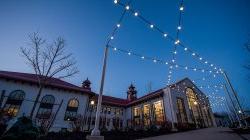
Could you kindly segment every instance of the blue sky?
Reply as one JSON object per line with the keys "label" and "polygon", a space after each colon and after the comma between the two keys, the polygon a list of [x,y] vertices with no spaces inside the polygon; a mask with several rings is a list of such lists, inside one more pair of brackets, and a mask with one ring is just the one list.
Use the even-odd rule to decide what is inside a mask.
{"label": "blue sky", "polygon": [[[65,38],[67,42],[67,51],[72,52],[77,61],[77,65],[80,71],[78,75],[66,80],[80,86],[81,82],[88,77],[93,82],[92,87],[94,91],[99,91],[103,53],[106,40],[109,34],[116,24],[123,9],[122,7],[114,5],[112,0],[38,0],[35,1],[29,0],[21,1],[17,0],[0,0],[0,15],[1,19],[0,26],[0,69],[4,70],[26,72],[33,72],[26,64],[24,58],[21,57],[19,47],[27,45],[29,33],[38,32],[49,41],[51,41],[60,35]],[[247,72],[242,66],[250,59],[242,45],[247,41],[250,30],[250,2],[247,0],[184,0],[185,8],[180,36],[180,40],[209,61],[226,70],[236,90],[242,99],[244,98],[245,102],[250,99],[249,93],[250,89],[249,82],[247,82]],[[164,87],[167,83],[168,67],[164,65],[158,64],[148,61],[143,61],[134,57],[112,51],[109,52],[105,89],[105,94],[119,97],[126,98],[126,90],[130,83],[134,83],[138,91],[138,96],[146,95],[150,82],[153,90]],[[173,44],[167,40],[163,39],[161,35],[130,14],[126,14],[124,21],[111,44],[120,48],[130,50],[145,55],[167,60],[172,58],[171,52],[173,49]],[[165,31],[174,36],[176,31],[178,16],[178,8],[179,0],[134,0],[131,6],[139,11],[139,13],[160,27]],[[223,81],[222,77],[211,78],[211,75],[205,75],[197,72],[174,69],[172,82],[187,77],[191,79],[200,79],[203,77],[209,77],[206,81],[197,80],[197,85],[213,85]],[[205,68],[208,66],[203,65],[179,48],[177,48],[177,61],[183,64]],[[210,89],[202,89],[208,94],[214,91]],[[223,91],[220,91],[216,94],[223,95]]]}

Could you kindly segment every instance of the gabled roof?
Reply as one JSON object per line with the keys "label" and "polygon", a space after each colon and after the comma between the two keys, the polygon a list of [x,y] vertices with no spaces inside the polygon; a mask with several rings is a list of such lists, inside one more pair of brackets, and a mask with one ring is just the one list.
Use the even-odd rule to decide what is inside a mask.
{"label": "gabled roof", "polygon": [[[36,74],[24,73],[16,72],[4,71],[0,71],[0,78],[2,78],[10,80],[14,80],[24,82],[35,84],[39,85],[37,76]],[[46,85],[51,87],[56,88],[67,90],[79,92],[83,93],[87,93],[94,94],[91,91],[87,90],[72,84],[62,80],[55,78],[51,78],[47,81]]]}
{"label": "gabled roof", "polygon": [[[103,100],[102,98],[103,104],[111,105],[120,106],[124,107],[132,105],[146,101],[150,99],[159,97],[163,95],[163,89],[164,88],[160,89],[145,95],[135,100],[131,101],[125,99],[113,97],[111,96],[103,95]],[[99,95],[89,90],[83,88],[67,82],[56,78],[50,78],[46,86],[67,90],[74,91],[82,93],[88,94],[95,97],[96,100],[98,96]],[[9,80],[13,80],[30,83],[34,84],[38,84],[38,82],[37,75],[28,73],[13,72],[7,71],[0,71],[0,78],[8,79]],[[189,80],[191,83],[192,81],[187,78],[184,78],[176,83],[169,86],[169,87],[174,86],[179,83],[185,80]]]}

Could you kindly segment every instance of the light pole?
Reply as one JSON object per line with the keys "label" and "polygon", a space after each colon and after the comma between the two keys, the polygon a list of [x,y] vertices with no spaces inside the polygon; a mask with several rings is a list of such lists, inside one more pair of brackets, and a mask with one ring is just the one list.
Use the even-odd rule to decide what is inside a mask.
{"label": "light pole", "polygon": [[[108,47],[110,46],[106,45],[105,48],[103,63],[102,74],[101,80],[101,84],[99,93],[97,107],[95,120],[95,124],[94,128],[91,133],[91,136],[100,136],[99,123],[100,117],[100,113],[102,101],[102,97],[104,85],[105,78],[106,68],[107,61],[108,51]],[[93,138],[94,140],[94,137]]]}
{"label": "light pole", "polygon": [[238,98],[238,97],[229,79],[225,71],[222,72],[224,77],[226,81],[230,87],[232,91],[238,105],[240,110],[242,113],[243,119],[246,126],[246,128],[248,124],[247,123],[245,119],[245,115],[244,110],[243,110]]}
{"label": "light pole", "polygon": [[94,104],[95,104],[94,100],[91,100],[90,103],[91,108],[90,113],[90,121],[88,125],[88,132],[90,130],[90,126],[91,122],[92,118],[91,120],[92,116],[92,112],[94,108]]}

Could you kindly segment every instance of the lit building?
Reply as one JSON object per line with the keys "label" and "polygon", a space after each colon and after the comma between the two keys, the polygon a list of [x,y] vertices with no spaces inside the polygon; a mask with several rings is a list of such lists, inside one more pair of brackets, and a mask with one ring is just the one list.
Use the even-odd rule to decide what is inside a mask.
{"label": "lit building", "polygon": [[[100,123],[100,129],[112,130],[113,129],[125,130],[125,128],[140,129],[146,129],[153,125],[159,127],[167,123],[170,123],[175,126],[179,124],[194,124],[197,128],[206,127],[211,127],[216,125],[212,111],[210,107],[208,98],[187,78],[141,97],[137,98],[137,92],[135,86],[131,84],[128,89],[127,94],[127,99],[124,99],[103,95]],[[58,131],[62,129],[72,129],[71,122],[81,117],[84,121],[82,125],[84,130],[89,130],[93,128],[95,123],[95,114],[98,94],[91,91],[91,83],[88,79],[84,81],[80,87],[52,77],[47,83],[43,90],[35,110],[33,118],[35,120],[47,119],[52,118],[52,123],[49,131]],[[38,84],[36,75],[32,74],[3,71],[0,71],[0,90],[1,94],[0,101],[0,106],[6,114],[14,119],[24,115],[29,116],[36,97],[38,92]]]}

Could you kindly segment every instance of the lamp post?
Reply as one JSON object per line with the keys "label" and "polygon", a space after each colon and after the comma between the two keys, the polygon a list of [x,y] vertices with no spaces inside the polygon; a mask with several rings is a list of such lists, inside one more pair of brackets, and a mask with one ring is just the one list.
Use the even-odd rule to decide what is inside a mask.
{"label": "lamp post", "polygon": [[98,138],[98,136],[100,136],[99,123],[101,122],[99,122],[100,118],[100,113],[102,101],[102,97],[104,85],[105,77],[106,67],[107,61],[108,51],[108,47],[110,46],[106,45],[105,48],[103,63],[102,72],[101,82],[99,94],[98,99],[96,114],[95,120],[95,124],[94,128],[91,133],[91,136],[87,138],[89,139],[104,139],[104,137],[100,138],[101,137]]}
{"label": "lamp post", "polygon": [[90,121],[88,125],[88,132],[90,130],[90,126],[91,122],[92,118],[91,120],[92,116],[92,112],[94,108],[93,108],[95,103],[94,100],[91,100],[90,103],[91,108],[90,113]]}

